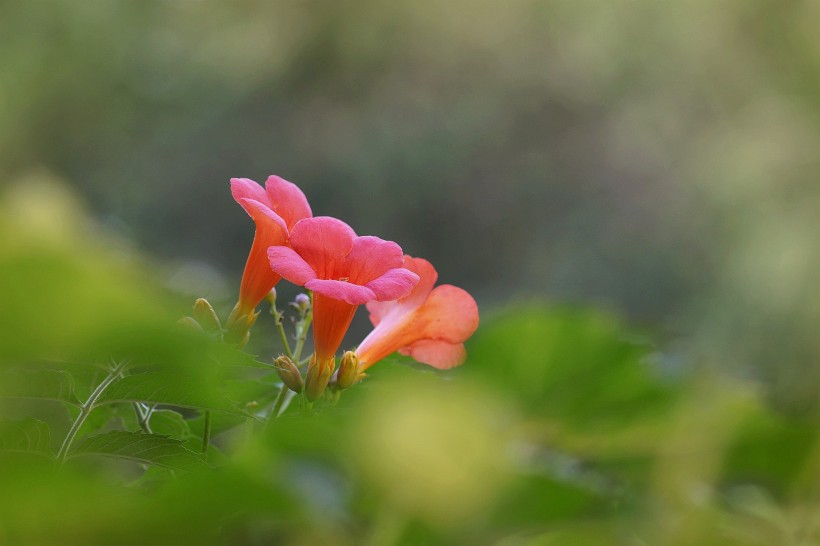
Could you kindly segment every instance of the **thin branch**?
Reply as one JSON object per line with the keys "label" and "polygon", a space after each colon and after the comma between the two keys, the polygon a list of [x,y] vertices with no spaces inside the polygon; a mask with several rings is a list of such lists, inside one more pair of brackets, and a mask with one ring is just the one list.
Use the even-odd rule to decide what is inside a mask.
{"label": "thin branch", "polygon": [[63,463],[76,436],[82,426],[93,409],[96,402],[107,388],[115,381],[119,378],[122,372],[128,366],[128,361],[122,361],[114,367],[98,386],[96,387],[87,400],[81,407],[80,412],[68,432],[57,454],[57,460],[59,464]]}

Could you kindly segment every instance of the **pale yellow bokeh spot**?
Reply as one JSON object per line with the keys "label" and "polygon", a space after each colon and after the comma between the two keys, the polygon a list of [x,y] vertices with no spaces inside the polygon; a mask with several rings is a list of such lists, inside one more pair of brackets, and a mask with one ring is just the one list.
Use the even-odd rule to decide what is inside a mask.
{"label": "pale yellow bokeh spot", "polygon": [[392,386],[381,385],[364,407],[364,416],[350,446],[354,457],[366,475],[396,509],[421,517],[436,525],[451,526],[479,516],[492,503],[502,484],[504,475],[506,441],[498,420],[503,413],[497,409],[497,401],[483,393],[453,385],[421,381]]}

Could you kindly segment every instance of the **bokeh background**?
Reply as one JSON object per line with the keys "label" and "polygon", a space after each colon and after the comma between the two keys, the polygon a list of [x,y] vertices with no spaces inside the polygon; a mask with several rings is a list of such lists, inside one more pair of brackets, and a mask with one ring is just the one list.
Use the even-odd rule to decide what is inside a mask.
{"label": "bokeh background", "polygon": [[442,279],[471,290],[486,310],[513,299],[539,298],[610,308],[672,340],[684,340],[693,358],[766,378],[786,405],[803,412],[817,399],[818,256],[816,238],[820,212],[820,4],[811,0],[673,0],[509,0],[280,2],[187,0],[135,2],[41,0],[0,2],[0,179],[4,183],[48,177],[72,187],[106,228],[183,272],[167,274],[176,288],[231,304],[253,228],[228,195],[228,178],[239,175],[262,181],[273,172],[301,185],[317,213],[343,217],[359,232],[397,240],[408,253],[427,257],[438,266]]}

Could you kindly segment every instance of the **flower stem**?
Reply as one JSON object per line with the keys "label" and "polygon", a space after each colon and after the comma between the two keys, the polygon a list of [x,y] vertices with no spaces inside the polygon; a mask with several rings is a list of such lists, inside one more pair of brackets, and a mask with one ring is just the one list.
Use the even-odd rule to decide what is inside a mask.
{"label": "flower stem", "polygon": [[80,429],[93,409],[96,402],[108,387],[117,379],[128,364],[126,360],[116,365],[103,380],[94,390],[86,401],[82,406],[78,415],[68,432],[57,454],[57,461],[61,465],[65,460],[72,443]]}
{"label": "flower stem", "polygon": [[282,346],[286,356],[289,358],[293,359],[293,354],[291,351],[289,343],[284,328],[282,320],[284,313],[280,312],[274,308],[273,311],[275,322]]}
{"label": "flower stem", "polygon": [[274,405],[270,415],[269,420],[276,418],[280,413],[288,394],[289,389],[283,384],[274,403]]}
{"label": "flower stem", "polygon": [[307,336],[307,334],[313,318],[313,292],[309,290],[309,294],[311,302],[307,312],[303,319],[301,320],[297,326],[297,342],[291,359],[298,363],[300,359],[302,350]]}
{"label": "flower stem", "polygon": [[[274,316],[281,340],[287,356],[299,365],[299,361],[313,317],[312,310],[313,296],[312,291],[308,291],[310,299],[310,304],[307,311],[296,324],[296,343],[295,348],[291,353],[282,322],[283,314],[274,309]],[[289,388],[283,384],[280,389],[269,417],[268,423],[279,415],[287,405]]]}

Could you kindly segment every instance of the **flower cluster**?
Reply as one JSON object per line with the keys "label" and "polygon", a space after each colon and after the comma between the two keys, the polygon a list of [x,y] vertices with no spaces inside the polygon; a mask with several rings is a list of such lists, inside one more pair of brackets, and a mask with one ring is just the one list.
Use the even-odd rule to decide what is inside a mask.
{"label": "flower cluster", "polygon": [[[241,282],[238,301],[229,318],[228,327],[247,332],[257,318],[256,308],[282,278],[310,291],[313,295],[312,306],[314,354],[309,361],[304,387],[307,397],[312,400],[321,396],[334,374],[336,388],[346,388],[361,379],[368,368],[396,350],[434,368],[445,369],[461,364],[466,357],[463,342],[477,329],[479,318],[475,300],[462,289],[449,285],[436,286],[437,272],[427,260],[406,256],[397,243],[372,236],[359,236],[343,221],[330,217],[314,217],[305,196],[297,186],[277,176],[270,176],[264,187],[247,178],[231,179],[232,195],[254,221],[256,230]],[[355,351],[345,353],[336,372],[336,354],[359,305],[366,305],[374,328]],[[279,358],[276,365],[286,384],[295,390],[303,389],[298,364]]]}

